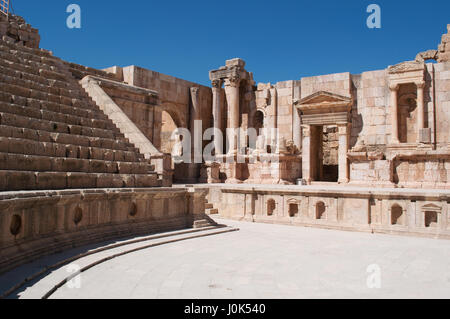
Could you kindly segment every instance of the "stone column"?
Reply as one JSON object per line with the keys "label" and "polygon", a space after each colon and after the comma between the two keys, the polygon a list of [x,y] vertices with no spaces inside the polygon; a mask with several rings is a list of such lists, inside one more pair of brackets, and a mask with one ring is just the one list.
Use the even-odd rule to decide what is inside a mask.
{"label": "stone column", "polygon": [[300,112],[294,105],[293,110],[293,141],[295,146],[300,150],[302,145],[302,140],[301,142],[302,136],[302,132],[301,123]]}
{"label": "stone column", "polygon": [[400,143],[399,139],[398,120],[398,95],[399,85],[397,84],[392,84],[388,87],[390,88],[391,96],[391,100],[390,104],[391,108],[391,124],[392,130],[391,135],[391,142],[392,144],[396,144]]}
{"label": "stone column", "polygon": [[425,128],[425,119],[424,98],[424,92],[425,82],[421,81],[416,83],[417,89],[417,140],[419,144],[420,142],[420,138],[421,130]]}
{"label": "stone column", "polygon": [[303,139],[302,146],[303,144],[302,155],[302,178],[308,185],[311,184],[312,180],[311,159],[311,126],[309,125],[303,125],[301,126],[302,130]]}
{"label": "stone column", "polygon": [[338,158],[339,166],[339,170],[338,183],[349,183],[349,171],[347,154],[348,152],[349,136],[348,131],[349,131],[348,127],[348,123],[338,123],[339,145]]}
{"label": "stone column", "polygon": [[[239,124],[240,114],[239,115],[240,107],[240,94],[239,90],[240,82],[240,78],[234,77],[235,78],[230,78],[226,80],[225,85],[225,90],[227,98],[228,110],[228,128],[235,130],[239,128]],[[237,154],[237,135],[234,135],[229,141],[229,154]],[[237,131],[233,132],[237,134]]]}
{"label": "stone column", "polygon": [[215,80],[212,82],[213,104],[213,109],[214,129],[222,131],[222,138],[221,138],[215,134],[214,136],[215,154],[218,155],[223,153],[223,139],[224,133],[222,129],[222,88],[223,80]]}
{"label": "stone column", "polygon": [[202,163],[203,155],[203,150],[202,146],[203,140],[202,136],[203,134],[203,128],[199,127],[195,127],[195,121],[201,121],[202,117],[200,101],[200,89],[197,87],[190,88],[192,105],[190,123],[191,130],[190,128],[192,138],[194,155],[194,163]]}

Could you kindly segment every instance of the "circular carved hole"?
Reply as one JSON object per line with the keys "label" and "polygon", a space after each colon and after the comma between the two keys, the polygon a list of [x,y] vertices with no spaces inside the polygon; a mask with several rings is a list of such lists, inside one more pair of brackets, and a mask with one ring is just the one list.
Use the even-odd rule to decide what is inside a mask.
{"label": "circular carved hole", "polygon": [[137,215],[138,211],[136,203],[132,203],[129,214],[133,217]]}
{"label": "circular carved hole", "polygon": [[83,216],[83,212],[81,208],[79,207],[78,206],[75,210],[74,218],[74,222],[77,226],[82,220]]}
{"label": "circular carved hole", "polygon": [[10,227],[10,231],[13,236],[17,236],[20,232],[22,227],[22,220],[20,216],[16,215],[15,214],[12,218]]}

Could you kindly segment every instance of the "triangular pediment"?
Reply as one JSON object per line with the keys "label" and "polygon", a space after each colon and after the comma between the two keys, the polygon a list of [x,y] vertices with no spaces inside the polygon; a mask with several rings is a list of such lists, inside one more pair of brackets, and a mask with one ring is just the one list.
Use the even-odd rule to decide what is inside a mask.
{"label": "triangular pediment", "polygon": [[349,97],[347,97],[332,93],[324,91],[320,91],[315,93],[300,100],[298,104],[301,105],[314,105],[327,104],[327,105],[334,104],[338,104],[340,105],[345,104],[349,104],[349,106],[352,102],[352,99]]}

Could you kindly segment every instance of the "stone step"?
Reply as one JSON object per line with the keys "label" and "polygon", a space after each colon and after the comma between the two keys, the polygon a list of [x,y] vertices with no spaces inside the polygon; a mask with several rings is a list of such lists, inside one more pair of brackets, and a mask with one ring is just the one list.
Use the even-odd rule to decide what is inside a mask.
{"label": "stone step", "polygon": [[32,155],[56,157],[63,157],[98,160],[132,162],[143,162],[151,167],[155,166],[145,162],[143,155],[135,152],[108,149],[104,148],[90,147],[81,146],[66,144],[47,142],[42,142],[34,140],[0,136],[0,152],[9,153],[17,153],[27,155]]}
{"label": "stone step", "polygon": [[[99,118],[105,120],[109,120],[107,116],[99,109],[97,105],[87,98],[85,93],[78,85],[78,83],[70,84],[68,83],[66,88],[64,90],[72,91],[76,91],[76,96],[79,96],[81,98],[64,97],[63,100],[67,103],[66,106],[70,107],[74,107],[87,110],[92,113],[95,114],[95,118]],[[9,68],[4,66],[0,66],[0,73],[4,78],[4,82],[13,84],[17,84],[16,83],[17,78],[20,82],[20,79],[31,81],[36,84],[43,85],[48,85],[49,89],[48,90],[57,94],[53,95],[59,95],[61,88],[54,86],[60,81],[52,81],[49,83],[46,82],[47,80],[39,75],[35,75],[13,70]],[[5,80],[9,78],[13,78],[10,80]],[[56,97],[52,99],[56,101]],[[63,104],[62,102],[57,104]]]}
{"label": "stone step", "polygon": [[[53,65],[49,65],[42,62],[41,57],[35,56],[16,50],[12,50],[4,46],[0,46],[0,57],[4,62],[19,65],[23,67],[28,67],[34,70],[36,69],[40,70],[45,70],[55,72],[58,68]],[[62,76],[58,78],[62,80]]]}
{"label": "stone step", "polygon": [[[84,147],[91,147],[105,149],[115,151],[126,151],[138,153],[137,149],[119,140],[108,139],[96,137],[89,137],[72,134],[52,133],[36,129],[32,129],[5,125],[0,125],[0,136],[4,137],[43,142],[67,145],[72,145]],[[141,154],[138,156],[143,159],[145,157]]]}
{"label": "stone step", "polygon": [[113,80],[117,80],[115,75],[101,70],[94,69],[74,63],[66,62],[65,63],[74,77],[81,80],[83,78],[88,75],[93,75]]}
{"label": "stone step", "polygon": [[74,126],[83,126],[98,129],[114,131],[118,134],[121,134],[119,130],[111,123],[101,120],[77,116],[77,115],[68,114],[60,112],[56,112],[41,108],[38,107],[51,108],[56,111],[59,105],[53,105],[49,103],[45,103],[35,104],[36,107],[24,106],[16,105],[12,103],[4,102],[0,102],[0,112],[25,116],[39,120],[46,120],[63,123]]}
{"label": "stone step", "polygon": [[60,172],[75,172],[98,173],[123,174],[147,174],[152,171],[148,164],[144,162],[126,162],[116,161],[94,160],[65,157],[54,157],[38,155],[29,155],[17,153],[8,153],[0,152],[0,170],[21,171],[30,171],[43,172],[47,171]]}
{"label": "stone step", "polygon": [[31,117],[8,113],[0,112],[0,124],[3,125],[34,129],[44,131],[51,133],[57,133],[71,135],[76,135],[86,137],[95,137],[114,140],[118,140],[123,143],[127,143],[131,146],[135,146],[130,144],[128,139],[124,138],[122,134],[116,134],[109,130],[87,127],[86,126],[72,125],[55,121],[51,121],[46,119],[38,119]]}
{"label": "stone step", "polygon": [[211,209],[206,209],[206,214],[209,215],[214,215],[219,214],[219,210],[214,208],[209,208]]}
{"label": "stone step", "polygon": [[204,220],[198,220],[194,221],[193,226],[194,229],[202,228],[206,227],[215,226],[216,224],[212,222],[208,221],[210,220],[202,219]]}
{"label": "stone step", "polygon": [[67,97],[71,99],[81,99],[85,98],[80,94],[80,91],[73,88],[68,87],[61,87],[54,85],[59,81],[55,81],[48,83],[42,83],[42,81],[37,81],[38,76],[29,75],[28,77],[33,79],[27,79],[23,78],[23,73],[21,73],[21,78],[16,77],[20,74],[15,73],[12,75],[1,74],[0,81],[6,83],[24,88],[35,90],[46,93]]}
{"label": "stone step", "polygon": [[98,174],[88,173],[66,172],[44,172],[22,171],[16,171],[0,170],[0,191],[38,190],[80,189],[91,188],[137,188],[157,187],[158,185],[156,174]]}
{"label": "stone step", "polygon": [[43,49],[32,48],[21,45],[16,44],[14,40],[13,39],[6,36],[4,36],[0,39],[0,43],[13,49],[17,50],[38,56],[51,58],[55,58],[50,51]]}

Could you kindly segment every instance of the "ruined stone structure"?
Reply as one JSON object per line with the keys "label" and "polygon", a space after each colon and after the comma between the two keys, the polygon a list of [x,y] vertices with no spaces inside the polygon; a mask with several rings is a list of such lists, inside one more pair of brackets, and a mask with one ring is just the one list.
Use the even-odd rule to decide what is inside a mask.
{"label": "ruined stone structure", "polygon": [[[216,128],[241,128],[277,128],[276,135],[261,131],[255,147],[244,140],[241,155],[245,160],[231,165],[220,156],[216,156],[222,182],[243,185],[209,186],[208,199],[223,217],[243,220],[351,230],[432,236],[450,238],[450,94],[450,25],[438,49],[418,54],[415,61],[402,62],[382,70],[365,72],[359,75],[344,73],[311,77],[271,84],[253,85],[252,75],[244,69],[245,63],[238,59],[227,61],[226,66],[209,73],[213,88],[213,115]],[[224,158],[238,155],[233,140]],[[287,187],[254,185],[256,184],[291,184]],[[216,149],[222,150],[222,141],[215,141]],[[272,156],[278,157],[275,163],[264,160]],[[207,165],[208,172],[212,175],[212,165]]]}
{"label": "ruined stone structure", "polygon": [[[210,72],[211,88],[135,66],[117,67],[99,70],[61,60],[48,51],[39,48],[40,35],[20,17],[0,15],[0,192],[0,272],[43,255],[68,247],[125,235],[210,224],[204,212],[234,219],[373,232],[384,232],[450,238],[450,26],[437,50],[418,54],[415,60],[356,75],[344,73],[311,77],[276,83],[257,84],[241,59],[229,59],[224,66]],[[213,158],[206,160],[193,153],[190,161],[173,161],[172,154],[183,154],[175,128],[188,129],[192,134],[192,150],[212,144]],[[255,128],[255,136],[228,134],[227,129],[249,132]],[[216,128],[211,141],[202,140],[207,128]],[[200,185],[172,187],[173,183]]]}
{"label": "ruined stone structure", "polygon": [[160,141],[158,137],[163,108],[172,114],[181,126],[185,125],[189,109],[178,108],[177,99],[182,99],[172,93],[176,86],[165,85],[165,79],[156,75],[153,79],[158,83],[157,91],[136,86],[138,80],[151,80],[152,76],[138,76],[139,71],[132,66],[117,73],[98,70],[67,62],[56,57],[49,51],[39,48],[40,37],[37,30],[32,28],[21,17],[0,15],[0,272],[47,254],[73,247],[125,236],[203,225],[211,225],[205,217],[205,193],[200,190],[182,188],[172,189],[172,170],[170,155],[159,151]]}

